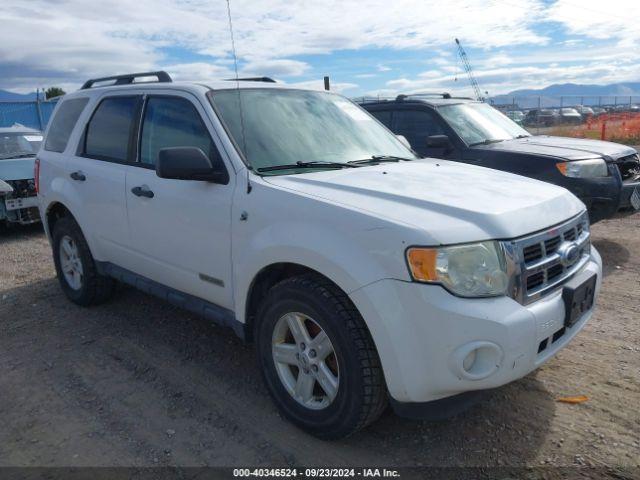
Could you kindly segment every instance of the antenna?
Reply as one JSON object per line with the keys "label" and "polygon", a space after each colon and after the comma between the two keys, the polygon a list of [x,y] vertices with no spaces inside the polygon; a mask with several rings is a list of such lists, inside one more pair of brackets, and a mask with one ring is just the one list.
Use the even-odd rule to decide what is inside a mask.
{"label": "antenna", "polygon": [[[228,21],[231,40],[232,52],[234,63],[235,78],[238,101],[241,132],[244,154],[248,159],[248,152],[245,133],[244,121],[242,103],[242,98],[240,90],[240,80],[238,72],[238,66],[236,50],[234,36],[230,4],[230,0],[226,0],[227,5]],[[248,170],[252,169],[247,159],[247,193],[251,193],[252,187],[249,178]]]}

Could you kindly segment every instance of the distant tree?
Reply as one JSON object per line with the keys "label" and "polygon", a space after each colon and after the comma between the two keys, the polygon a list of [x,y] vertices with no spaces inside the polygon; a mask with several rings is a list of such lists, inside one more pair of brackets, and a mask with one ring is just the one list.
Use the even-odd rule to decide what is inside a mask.
{"label": "distant tree", "polygon": [[45,97],[47,100],[56,97],[67,94],[66,93],[63,89],[62,89],[58,87],[49,87],[45,92]]}

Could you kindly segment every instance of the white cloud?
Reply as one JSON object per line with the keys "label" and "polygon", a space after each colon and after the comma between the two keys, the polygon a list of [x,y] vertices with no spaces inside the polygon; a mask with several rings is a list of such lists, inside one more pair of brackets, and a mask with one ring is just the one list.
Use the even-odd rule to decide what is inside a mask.
{"label": "white cloud", "polygon": [[[34,86],[54,83],[74,84],[89,77],[170,66],[185,73],[194,63],[189,59],[184,67],[177,67],[175,58],[167,59],[162,52],[165,47],[180,48],[195,54],[208,55],[215,66],[211,73],[218,73],[217,66],[230,59],[230,45],[225,2],[221,0],[108,0],[88,3],[84,0],[3,0],[0,9],[0,21],[3,26],[0,47],[0,82],[3,87]],[[477,0],[460,0],[454,5],[438,1],[400,0],[391,2],[380,0],[310,2],[303,0],[232,0],[231,4],[238,57],[247,72],[285,76],[297,76],[310,73],[306,63],[290,58],[297,55],[327,54],[337,50],[368,48],[419,49],[450,43],[453,35],[461,35],[471,44],[486,48],[517,43],[543,43],[547,40],[533,31],[530,24],[541,13],[540,0],[514,0],[504,5]],[[379,71],[387,71],[388,66],[381,65]]]}
{"label": "white cloud", "polygon": [[299,76],[304,74],[309,69],[309,65],[304,62],[287,59],[266,59],[262,60],[252,61],[242,68],[242,73],[244,74],[276,77],[283,76]]}
{"label": "white cloud", "polygon": [[234,71],[230,65],[219,65],[202,62],[196,62],[192,63],[185,63],[172,65],[168,65],[163,67],[171,76],[174,80],[181,81],[186,81],[205,82],[212,79],[218,79],[231,78],[235,76]]}
{"label": "white cloud", "polygon": [[493,55],[482,62],[482,64],[489,67],[502,66],[508,65],[514,63],[514,59],[511,57],[503,53],[496,54],[498,55]]}
{"label": "white cloud", "polygon": [[[287,82],[287,86],[288,85],[299,88],[318,90],[324,90],[324,83],[323,78],[319,80],[315,80],[296,82]],[[335,82],[331,81],[330,84],[330,89],[335,92],[340,93],[358,88],[358,85],[354,83],[344,82]]]}
{"label": "white cloud", "polygon": [[[521,66],[498,67],[474,70],[474,74],[483,92],[488,91],[490,95],[504,94],[514,90],[536,88],[540,88],[552,83],[604,84],[631,81],[636,81],[640,76],[640,64],[604,63],[598,61],[577,65]],[[399,93],[409,93],[421,91],[446,91],[458,94],[467,95],[473,95],[466,73],[461,72],[456,75],[446,74],[438,76],[432,75],[428,72],[424,72],[413,78],[402,77],[388,81],[383,89],[367,92],[372,95],[395,95]]]}
{"label": "white cloud", "polygon": [[640,28],[638,28],[638,20],[640,16],[640,3],[633,0],[609,0],[605,2],[598,0],[557,0],[545,13],[545,19],[561,23],[571,33],[599,39],[617,39],[621,48],[636,48],[640,38]]}
{"label": "white cloud", "polygon": [[[414,49],[433,53],[427,71],[412,78],[401,75],[382,90],[398,88],[425,88],[435,85],[462,86],[466,79],[454,53],[453,37],[459,37],[465,46],[474,50],[472,61],[479,77],[490,91],[505,91],[518,82],[529,85],[536,81],[547,83],[568,78],[587,80],[597,73],[590,83],[602,83],[608,78],[619,80],[636,74],[636,47],[640,41],[640,2],[629,0],[609,0],[606,5],[597,0],[557,0],[549,6],[545,0],[511,0],[507,1],[461,0],[454,2],[414,0],[328,0],[324,2],[310,2],[306,0],[230,0],[241,75],[268,75],[280,78],[300,77],[304,81],[336,73],[331,71],[315,72],[312,66],[296,57],[303,55],[323,55],[342,50],[387,49],[383,62],[372,54],[371,64],[358,67],[366,73],[352,74],[357,78],[370,78],[377,73],[395,72],[398,62],[389,58],[389,52]],[[164,67],[179,79],[207,80],[233,76],[225,0],[106,0],[88,3],[83,0],[2,0],[0,11],[2,30],[0,45],[0,87],[26,90],[55,84],[67,89],[76,88],[85,78]],[[542,22],[555,22],[572,34],[580,35],[581,44],[566,38],[562,44],[552,45],[539,26]],[[550,63],[560,63],[546,71],[525,69],[532,66],[540,69]],[[609,76],[597,70],[597,61],[612,72]],[[357,88],[352,83],[342,82],[342,89]],[[534,53],[527,51],[520,46],[534,47]],[[494,78],[499,72],[505,77],[500,81]],[[589,45],[589,38],[596,39],[596,46]],[[176,51],[189,53],[182,58]],[[601,46],[608,41],[616,46]],[[568,69],[561,64],[573,62]]]}

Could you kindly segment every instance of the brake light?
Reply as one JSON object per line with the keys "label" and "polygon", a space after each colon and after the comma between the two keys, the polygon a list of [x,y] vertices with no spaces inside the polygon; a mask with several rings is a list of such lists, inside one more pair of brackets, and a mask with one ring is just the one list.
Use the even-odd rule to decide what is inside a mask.
{"label": "brake light", "polygon": [[39,192],[39,187],[40,183],[39,179],[40,171],[40,159],[36,157],[34,165],[34,183],[36,194],[40,193]]}

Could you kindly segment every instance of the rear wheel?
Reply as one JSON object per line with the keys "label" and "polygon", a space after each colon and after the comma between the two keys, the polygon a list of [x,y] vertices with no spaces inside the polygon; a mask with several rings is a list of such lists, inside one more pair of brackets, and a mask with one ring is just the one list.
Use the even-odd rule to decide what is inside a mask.
{"label": "rear wheel", "polygon": [[99,274],[85,238],[78,224],[71,217],[63,217],[55,223],[52,236],[54,262],[58,279],[62,289],[67,297],[73,302],[82,306],[87,306],[101,303],[110,298],[113,288],[113,281],[108,277]]}
{"label": "rear wheel", "polygon": [[342,438],[375,421],[386,408],[386,389],[378,354],[363,320],[346,295],[329,281],[316,274],[306,274],[285,280],[271,289],[259,308],[256,329],[257,353],[267,387],[277,406],[288,419],[301,428],[318,437],[326,439]]}

